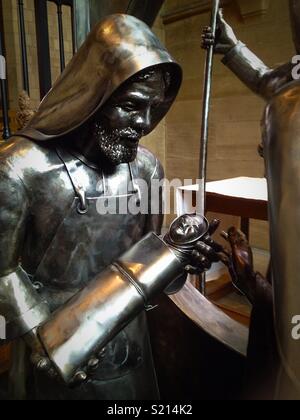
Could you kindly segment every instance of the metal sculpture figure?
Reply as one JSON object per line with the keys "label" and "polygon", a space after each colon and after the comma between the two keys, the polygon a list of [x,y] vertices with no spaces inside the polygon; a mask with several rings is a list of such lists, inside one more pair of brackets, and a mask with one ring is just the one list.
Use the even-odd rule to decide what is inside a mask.
{"label": "metal sculpture figure", "polygon": [[[148,27],[136,18],[125,15],[111,15],[97,25],[44,100],[25,129],[2,146],[0,152],[0,314],[6,317],[8,339],[23,337],[33,352],[37,398],[48,399],[156,399],[158,392],[144,310],[151,308],[152,298],[167,289],[170,294],[184,284],[186,272],[191,269],[203,272],[216,257],[211,236],[217,224],[209,225],[203,217],[195,216],[182,217],[174,224],[165,240],[159,237],[163,214],[99,214],[97,204],[102,200],[108,207],[113,200],[119,207],[124,201],[139,203],[154,200],[140,189],[137,181],[140,177],[150,185],[152,180],[163,178],[163,169],[155,156],[139,145],[140,138],[149,133],[167,113],[177,94],[181,81],[181,70]],[[202,250],[203,240],[209,246]],[[66,385],[76,385],[72,390]]]}
{"label": "metal sculpture figure", "polygon": [[[203,34],[203,47],[215,45],[215,53],[224,54],[223,63],[231,70],[254,92],[269,102],[263,122],[264,123],[263,146],[269,192],[271,235],[272,273],[273,290],[270,282],[261,276],[254,274],[250,248],[240,234],[235,231],[229,232],[229,238],[233,251],[235,270],[233,277],[235,284],[246,293],[254,305],[252,328],[250,335],[249,355],[253,361],[256,357],[256,369],[252,369],[252,385],[257,387],[255,396],[283,399],[300,399],[300,378],[299,359],[300,341],[294,339],[292,334],[293,320],[299,311],[300,303],[299,259],[296,251],[299,239],[298,217],[299,209],[299,147],[300,143],[299,132],[299,82],[293,81],[293,66],[292,61],[275,69],[270,69],[241,42],[236,37],[232,29],[225,21],[220,10],[218,20],[218,31],[215,39],[210,28],[205,28]],[[289,0],[290,13],[293,36],[296,52],[300,54],[300,2],[296,0]],[[275,311],[275,321],[273,317],[273,303]]]}

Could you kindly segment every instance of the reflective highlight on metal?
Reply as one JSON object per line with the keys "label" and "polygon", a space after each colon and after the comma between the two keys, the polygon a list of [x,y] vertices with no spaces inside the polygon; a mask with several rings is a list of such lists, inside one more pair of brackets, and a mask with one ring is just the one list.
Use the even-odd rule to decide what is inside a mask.
{"label": "reflective highlight on metal", "polygon": [[[185,278],[184,265],[175,252],[153,233],[138,243],[149,232],[161,233],[163,214],[151,215],[99,215],[96,205],[98,199],[119,201],[121,195],[131,199],[152,201],[153,197],[143,197],[137,189],[129,190],[128,183],[138,177],[150,184],[152,179],[163,179],[163,170],[156,157],[142,147],[138,147],[134,161],[113,165],[98,153],[97,144],[90,130],[96,120],[108,115],[106,105],[110,107],[108,128],[131,128],[146,124],[147,130],[143,128],[138,133],[150,132],[166,114],[177,95],[182,76],[180,68],[145,24],[130,16],[115,15],[105,19],[97,26],[46,97],[29,125],[20,135],[9,140],[0,150],[0,181],[1,201],[0,224],[0,276],[4,279],[17,273],[20,260],[24,271],[25,298],[19,304],[19,295],[11,297],[9,288],[2,293],[16,310],[12,317],[21,328],[20,335],[34,328],[38,315],[45,322],[39,303],[46,300],[53,315],[39,330],[45,348],[63,378],[69,384],[75,376],[77,381],[90,379],[77,390],[70,390],[62,383],[53,383],[54,370],[48,379],[44,370],[48,365],[48,360],[37,357],[39,370],[35,371],[37,398],[82,399],[158,399],[158,393],[144,308],[148,308],[152,298],[179,279],[181,287]],[[145,76],[149,69],[167,69],[169,83],[151,85],[150,104],[159,95],[157,107],[135,108],[136,119],[132,118],[128,127],[128,112],[120,112],[121,103],[109,101],[124,86],[127,94],[134,92],[145,99],[145,81],[132,82],[132,75]],[[193,225],[192,234],[185,232],[188,240],[198,238],[206,228],[206,220],[200,219],[201,228]],[[212,325],[223,326],[225,335],[231,340],[232,330],[221,320],[207,327],[214,329]],[[30,288],[29,276],[39,287],[39,299],[34,287]],[[26,328],[22,330],[24,322],[22,316],[32,310],[34,314],[25,319]],[[184,264],[190,260],[185,255]]]}
{"label": "reflective highlight on metal", "polygon": [[103,106],[120,85],[139,72],[149,67],[167,65],[171,75],[169,88],[164,103],[153,115],[153,129],[158,124],[168,111],[178,92],[182,78],[182,72],[179,66],[173,59],[147,25],[141,21],[129,15],[111,15],[100,22],[92,31],[83,45],[68,65],[63,73],[41,104],[35,116],[27,127],[21,134],[33,139],[43,141],[67,134],[84,123]]}
{"label": "reflective highlight on metal", "polygon": [[0,278],[0,314],[5,317],[6,323],[6,336],[7,340],[12,340],[29,332],[46,320],[50,314],[49,308],[46,303],[42,301],[28,277],[20,266],[15,272]]}
{"label": "reflective highlight on metal", "polygon": [[[100,200],[119,203],[121,195],[133,200],[152,200],[161,198],[146,197],[137,189],[129,189],[130,181],[136,186],[135,179],[141,178],[150,186],[153,179],[161,180],[164,176],[162,167],[154,155],[144,148],[136,146],[134,161],[115,165],[109,164],[99,152],[99,145],[91,133],[95,118],[102,119],[102,104],[111,104],[107,125],[111,128],[132,128],[145,123],[148,130],[140,129],[139,134],[150,132],[166,113],[177,95],[181,80],[181,70],[147,26],[133,17],[122,15],[115,15],[105,19],[97,26],[41,105],[30,125],[20,136],[14,137],[0,147],[0,182],[1,200],[0,223],[0,276],[4,278],[18,270],[19,261],[30,279],[24,281],[38,284],[39,302],[46,300],[51,311],[64,310],[64,305],[84,287],[88,288],[91,280],[114,262],[149,232],[160,233],[163,217],[161,213],[153,215],[131,214],[99,215],[96,203]],[[113,266],[113,273],[119,273],[119,281],[108,284],[103,279],[108,296],[117,283],[124,286],[125,296],[118,295],[120,304],[130,297],[141,304],[139,315],[133,318],[126,312],[131,321],[125,326],[114,312],[103,302],[103,312],[120,332],[107,343],[105,351],[87,359],[89,383],[78,390],[71,390],[62,383],[53,383],[54,371],[47,377],[44,369],[49,365],[43,354],[35,358],[38,368],[35,372],[37,399],[134,399],[159,398],[144,309],[145,301],[133,283],[123,280],[118,270]],[[128,126],[128,112],[121,112],[120,102],[110,103],[111,94],[119,89],[121,83],[127,94],[134,92],[139,98],[148,96],[150,103],[159,96],[159,103],[149,115],[148,105],[137,113]],[[126,82],[134,73],[159,67],[164,71],[166,65],[168,70],[168,84],[156,83],[147,90],[147,81]],[[40,349],[33,331],[25,338],[36,354]],[[24,313],[34,308],[29,304],[24,306]],[[88,375],[80,371],[77,379]],[[33,299],[28,287],[28,300]],[[81,345],[82,357],[87,355]],[[95,359],[101,361],[97,369]],[[110,334],[100,328],[101,334]],[[35,297],[37,292],[33,287],[32,293]],[[83,327],[77,329],[82,335]]]}
{"label": "reflective highlight on metal", "polygon": [[184,248],[185,247],[190,247],[202,238],[206,234],[208,233],[209,226],[209,222],[205,217],[198,215],[185,215],[178,218],[173,221],[170,227],[170,238],[175,245],[179,245]]}
{"label": "reflective highlight on metal", "polygon": [[300,192],[300,177],[299,173],[300,159],[300,82],[295,82],[279,92],[271,102],[267,109],[264,121],[265,132],[264,137],[265,160],[267,171],[270,207],[272,270],[275,305],[276,331],[282,366],[278,375],[277,394],[276,399],[300,399],[300,366],[299,362],[300,340],[294,340],[292,336],[292,318],[299,313],[300,280],[299,276],[300,270],[300,263],[298,250],[300,233],[299,214]]}
{"label": "reflective highlight on metal", "polygon": [[181,291],[175,295],[169,297],[183,313],[199,327],[205,331],[211,336],[223,344],[241,355],[246,357],[248,344],[249,330],[244,326],[230,318],[206,298],[188,281],[187,281]]}
{"label": "reflective highlight on metal", "polygon": [[[269,193],[269,205],[271,240],[272,268],[275,314],[276,320],[275,325],[281,362],[277,380],[277,399],[300,399],[300,372],[299,357],[300,341],[293,340],[291,332],[291,320],[299,311],[300,284],[299,279],[300,266],[297,252],[300,234],[300,229],[298,225],[300,196],[299,191],[300,180],[299,176],[300,130],[299,122],[300,104],[300,93],[299,82],[294,82],[292,78],[292,62],[285,64],[275,69],[270,69],[243,44],[240,42],[225,55],[223,62],[253,91],[269,101],[263,122],[264,153]],[[300,53],[300,2],[296,0],[289,0],[290,14],[295,50]]]}
{"label": "reflective highlight on metal", "polygon": [[276,69],[271,69],[258,58],[252,51],[248,49],[246,45],[239,41],[238,44],[227,53],[221,61],[247,86],[255,93],[267,100],[271,99],[276,92],[288,83],[292,81],[292,63],[287,63]]}
{"label": "reflective highlight on metal", "polygon": [[102,273],[95,278],[86,288],[60,309],[39,329],[39,336],[48,355],[58,370],[65,382],[70,383],[78,371],[82,372],[89,367],[92,358],[133,319],[140,313],[147,304],[177,278],[183,274],[183,269],[180,262],[163,241],[152,232],[143,239]]}

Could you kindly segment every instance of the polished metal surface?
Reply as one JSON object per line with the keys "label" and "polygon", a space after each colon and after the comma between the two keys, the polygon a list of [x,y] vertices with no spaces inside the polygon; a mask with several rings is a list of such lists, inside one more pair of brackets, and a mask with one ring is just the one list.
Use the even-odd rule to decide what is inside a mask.
{"label": "polished metal surface", "polygon": [[[201,215],[205,215],[206,207],[206,188],[207,166],[209,131],[209,119],[211,103],[211,94],[213,70],[214,50],[214,46],[213,44],[207,47],[204,74],[203,99],[200,145],[199,164],[199,194],[197,198],[197,207],[196,212]],[[215,37],[217,25],[217,18],[220,5],[220,0],[213,0],[212,4],[211,21],[210,25],[212,36]],[[202,273],[199,279],[200,291],[204,296],[206,293],[206,277],[205,273]]]}
{"label": "polished metal surface", "polygon": [[21,336],[31,331],[47,319],[50,314],[48,306],[39,296],[27,275],[21,267],[18,267],[15,272],[12,273],[0,278],[0,313],[6,320],[6,340],[12,340]]}
{"label": "polished metal surface", "polygon": [[[139,145],[140,139],[151,131],[166,114],[177,94],[181,81],[181,70],[147,26],[133,17],[115,14],[99,23],[42,103],[35,116],[24,131],[0,146],[0,184],[1,200],[0,223],[0,278],[17,271],[20,261],[23,269],[37,286],[40,300],[46,300],[51,311],[61,309],[78,291],[88,287],[91,280],[116,260],[149,232],[160,233],[163,217],[160,210],[157,214],[103,214],[98,210],[103,204],[119,206],[121,199],[143,204],[162,199],[159,195],[155,198],[139,189],[137,180],[141,179],[150,186],[152,180],[164,178],[163,169],[154,155]],[[101,360],[97,369],[93,363],[93,378],[79,389],[69,389],[62,383],[57,383],[42,370],[35,371],[37,399],[157,399],[158,393],[142,296],[138,294],[137,299],[142,302],[141,313],[124,328],[124,323],[114,331],[122,331],[105,346],[104,353],[94,358]],[[118,325],[118,315],[103,302],[103,313]],[[26,337],[34,352],[40,353],[34,333]],[[40,369],[44,369],[49,363],[37,353],[34,357]],[[130,284],[130,291],[137,295],[137,290]],[[83,336],[90,336],[90,331],[84,331]],[[113,280],[106,291],[115,284]],[[77,341],[74,352],[79,349]],[[78,377],[85,376],[79,372]]]}
{"label": "polished metal surface", "polygon": [[[209,120],[212,83],[214,51],[214,46],[212,45],[208,47],[207,52],[205,66],[204,79],[203,96],[202,119],[201,131],[200,146],[199,169],[199,175],[201,196],[199,196],[197,200],[201,200],[200,207],[198,211],[200,215],[205,215],[205,191],[207,171],[207,155],[208,151],[209,129]],[[212,5],[211,27],[212,35],[215,37],[217,21],[217,16],[220,5],[220,0],[213,0]],[[205,291],[205,284],[202,284],[203,287]]]}
{"label": "polished metal surface", "polygon": [[200,240],[208,232],[209,228],[209,224],[206,218],[202,216],[198,215],[183,215],[173,221],[170,227],[170,238],[173,243],[182,247],[182,248],[189,247],[193,244]]}
{"label": "polished metal surface", "polygon": [[300,177],[299,173],[300,157],[300,86],[298,81],[283,89],[272,101],[267,109],[264,121],[265,130],[264,137],[265,160],[267,172],[270,206],[272,270],[275,303],[276,333],[282,365],[281,371],[278,376],[277,392],[276,399],[300,399],[300,366],[299,362],[300,346],[300,340],[295,339],[292,334],[294,317],[300,313],[300,262],[298,252],[298,246],[300,234],[299,215],[300,189]]}
{"label": "polished metal surface", "polygon": [[63,73],[41,104],[38,111],[27,128],[21,134],[37,140],[46,140],[67,134],[83,124],[103,106],[120,85],[139,72],[153,66],[167,65],[171,76],[164,103],[153,112],[152,130],[167,113],[177,94],[180,86],[182,77],[181,70],[147,25],[132,16],[124,15],[113,15],[104,19],[94,28],[81,48],[68,65]]}
{"label": "polished metal surface", "polygon": [[206,298],[188,281],[187,281],[182,290],[176,294],[169,297],[182,312],[198,326],[214,338],[219,341],[227,347],[245,357],[247,353],[249,329],[229,317]]}
{"label": "polished metal surface", "polygon": [[39,335],[50,359],[55,365],[65,382],[69,383],[74,377],[78,371],[83,372],[102,349],[131,321],[160,293],[173,281],[184,273],[181,263],[164,242],[154,234],[150,233],[96,278],[81,292],[54,314],[51,319],[39,329]]}
{"label": "polished metal surface", "polygon": [[276,69],[271,69],[267,66],[251,51],[243,43],[238,42],[237,46],[232,49],[229,53],[224,56],[223,62],[233,73],[255,93],[261,96],[265,99],[268,100],[281,88],[286,84],[292,81],[292,63],[287,63]]}
{"label": "polished metal surface", "polygon": [[[185,315],[211,336],[232,350],[244,356],[247,354],[249,330],[238,322],[229,317],[212,303],[200,292],[191,284],[190,280],[178,279],[179,288],[175,296],[171,289],[176,287],[176,282],[168,288],[167,292],[171,292],[171,299]],[[191,258],[189,254],[192,250],[192,255],[195,255],[196,248],[201,254],[197,258],[204,266],[208,263],[206,269],[210,268],[211,262],[221,260],[220,254],[217,255],[215,250],[222,252],[222,248],[217,244],[213,244],[210,239],[210,250],[205,244],[206,236],[213,233],[219,225],[219,221],[215,221],[210,224],[203,216],[195,215],[184,215],[175,220],[170,227],[170,232],[166,235],[165,240],[181,261],[183,265],[191,264]],[[203,260],[204,254],[209,261]]]}
{"label": "polished metal surface", "polygon": [[[130,16],[114,15],[99,23],[44,100],[27,128],[0,148],[0,190],[2,199],[0,217],[0,276],[4,277],[18,269],[19,263],[39,289],[40,300],[46,300],[53,314],[50,321],[40,328],[40,335],[50,357],[67,383],[75,375],[77,380],[90,379],[79,388],[70,390],[63,382],[54,382],[55,371],[48,368],[50,362],[41,353],[34,334],[30,336],[37,368],[35,372],[37,399],[157,399],[158,392],[144,310],[148,308],[151,298],[179,279],[181,288],[186,277],[185,270],[191,263],[200,272],[210,266],[211,249],[206,245],[203,256],[197,247],[179,259],[181,248],[168,246],[153,234],[140,245],[134,246],[149,232],[160,233],[163,217],[161,213],[103,213],[98,210],[104,206],[120,208],[121,200],[143,204],[157,200],[160,210],[161,195],[155,198],[138,187],[138,179],[143,179],[149,187],[153,179],[161,180],[164,176],[162,167],[154,155],[139,145],[141,138],[152,131],[168,111],[178,92],[182,77],[180,68],[145,24]],[[182,217],[183,227],[190,226]],[[188,229],[186,239],[191,239]]]}
{"label": "polished metal surface", "polygon": [[[299,121],[300,109],[300,93],[299,82],[293,82],[292,69],[292,61],[274,69],[269,68],[242,43],[238,41],[232,29],[226,22],[221,14],[219,14],[219,34],[215,44],[215,51],[225,55],[223,61],[251,90],[270,102],[264,117],[264,153],[269,193],[269,209],[271,228],[271,249],[275,318],[275,328],[281,361],[281,366],[278,372],[277,394],[274,398],[281,399],[300,399],[300,368],[299,359],[300,341],[292,338],[293,318],[299,313],[300,303],[299,258],[296,251],[298,246],[300,231],[297,222],[299,218],[299,189],[300,181],[299,177],[300,131]],[[294,44],[296,51],[300,53],[300,2],[296,0],[289,0],[290,13]],[[210,30],[205,30],[203,36],[205,46],[211,45],[213,37]]]}
{"label": "polished metal surface", "polygon": [[[224,18],[221,9],[218,14],[218,30],[216,40],[210,27],[204,28],[203,35],[203,47],[206,49],[214,45],[215,53],[224,55],[222,62],[245,84],[255,93],[261,96],[266,100],[271,99],[276,92],[285,85],[292,81],[292,61],[273,69],[269,67],[248,48],[245,44],[238,40],[233,30]],[[300,33],[299,35],[300,19],[299,4],[297,0],[290,0],[290,6],[292,27],[294,32],[294,42],[296,50],[299,51],[299,47]]]}

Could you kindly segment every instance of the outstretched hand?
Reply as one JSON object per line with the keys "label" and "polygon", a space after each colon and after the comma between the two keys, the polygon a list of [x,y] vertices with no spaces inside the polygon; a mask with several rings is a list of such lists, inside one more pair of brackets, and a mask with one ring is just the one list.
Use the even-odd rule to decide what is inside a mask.
{"label": "outstretched hand", "polygon": [[214,219],[210,222],[208,231],[206,235],[199,241],[195,244],[195,248],[192,254],[193,261],[190,265],[186,266],[186,271],[190,274],[194,275],[210,269],[213,263],[221,261],[227,265],[228,257],[229,257],[226,251],[222,246],[212,239],[212,237],[219,227],[220,223],[220,220]]}
{"label": "outstretched hand", "polygon": [[210,46],[214,45],[214,51],[216,54],[220,54],[224,55],[228,53],[231,49],[237,45],[238,40],[233,30],[230,25],[228,25],[224,18],[222,9],[220,9],[218,13],[217,20],[217,28],[215,38],[212,32],[212,28],[208,26],[203,28],[202,37],[202,48],[207,50]]}
{"label": "outstretched hand", "polygon": [[245,234],[233,227],[229,229],[227,234],[223,232],[222,236],[227,240],[230,245],[232,253],[226,264],[228,267],[232,280],[234,286],[249,299],[249,301],[253,303],[255,298],[256,280],[256,274],[253,267],[253,253]]}
{"label": "outstretched hand", "polygon": [[212,236],[219,227],[220,221],[215,219],[210,223],[203,217],[195,214],[189,215],[188,214],[180,217],[173,222],[168,233],[163,240],[171,247],[181,261],[187,273],[192,274],[199,274],[211,268],[212,263],[220,261],[225,261],[228,257],[224,248],[213,240]]}

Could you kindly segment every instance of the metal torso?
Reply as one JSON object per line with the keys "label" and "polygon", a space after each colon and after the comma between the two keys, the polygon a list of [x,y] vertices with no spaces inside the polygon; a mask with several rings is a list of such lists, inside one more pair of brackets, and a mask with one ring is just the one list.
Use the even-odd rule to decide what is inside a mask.
{"label": "metal torso", "polygon": [[[49,148],[42,148],[30,142],[22,140],[19,146],[13,145],[23,151],[23,159],[16,152],[12,158],[19,167],[23,166],[24,170],[19,174],[29,194],[30,215],[27,221],[26,237],[22,258],[22,266],[40,288],[41,295],[46,298],[52,311],[56,309],[81,289],[108,265],[144,236],[148,225],[147,216],[126,214],[103,215],[97,212],[97,203],[101,200],[119,202],[120,194],[128,200],[148,200],[148,197],[140,197],[141,192],[127,187],[132,178],[139,177],[149,181],[155,171],[156,159],[144,149],[140,149],[137,160],[134,164],[126,164],[118,166],[108,174],[90,167],[63,149]],[[135,399],[156,398],[158,394],[144,312],[128,326],[109,344],[101,355],[100,367],[93,374],[94,379],[77,391],[70,391],[65,386],[54,383],[40,374],[37,375],[38,398],[73,399]],[[79,199],[76,188],[81,187],[85,192],[87,207],[86,212],[78,211]],[[28,158],[31,162],[31,166],[26,164]]]}
{"label": "metal torso", "polygon": [[[36,267],[34,271],[34,281],[40,283],[52,309],[55,309],[62,304],[77,291],[82,288],[100,272],[141,238],[144,232],[146,216],[142,215],[120,214],[99,214],[97,207],[101,201],[105,201],[105,205],[118,208],[121,200],[123,204],[131,200],[140,200],[139,192],[127,188],[135,172],[137,176],[137,163],[120,165],[108,176],[103,171],[90,168],[78,159],[62,150],[57,150],[60,162],[58,178],[62,171],[64,180],[71,184],[71,190],[73,194],[69,196],[70,185],[68,185],[65,203],[65,214],[57,216],[54,210],[43,220],[39,220],[36,231],[31,232],[27,240],[39,242],[39,236],[45,244],[41,255],[28,255],[23,257],[23,263],[25,267]],[[80,211],[80,199],[75,190],[81,186],[86,198],[87,209],[83,212]],[[44,203],[47,209],[51,209],[52,200],[56,201],[57,191],[52,191],[47,188],[47,197],[51,201]],[[44,233],[44,225],[51,227],[45,242]],[[60,203],[65,201],[58,199]],[[25,249],[33,249],[26,246]]]}
{"label": "metal torso", "polygon": [[272,267],[275,317],[276,321],[275,326],[278,345],[282,366],[278,375],[277,392],[276,399],[300,399],[300,368],[299,359],[300,341],[295,333],[296,329],[295,318],[299,316],[300,312],[299,298],[300,294],[300,265],[298,251],[300,233],[299,216],[300,188],[299,161],[300,151],[300,87],[299,82],[294,82],[281,91],[267,107],[264,123],[265,132],[264,137],[265,157],[269,194],[269,205],[271,240]]}

